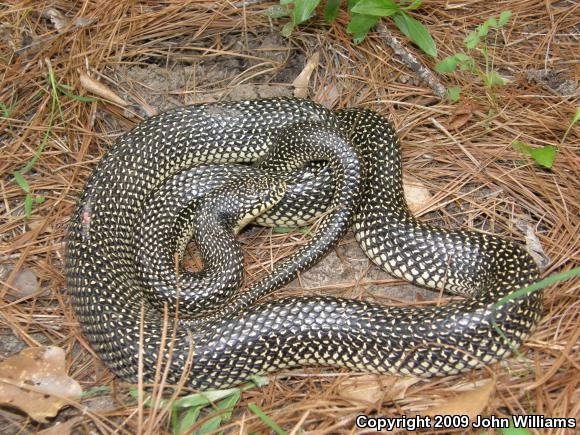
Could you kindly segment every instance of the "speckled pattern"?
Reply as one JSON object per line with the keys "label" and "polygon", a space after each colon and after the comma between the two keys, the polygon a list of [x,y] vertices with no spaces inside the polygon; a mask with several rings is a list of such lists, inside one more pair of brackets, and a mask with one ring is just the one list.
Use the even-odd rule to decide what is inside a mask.
{"label": "speckled pattern", "polygon": [[[536,279],[538,269],[523,248],[499,238],[464,230],[438,229],[419,223],[410,216],[402,194],[399,140],[389,123],[371,110],[354,109],[332,112],[312,102],[293,98],[272,99],[190,106],[152,117],[125,134],[95,169],[81,195],[70,225],[66,254],[67,285],[84,334],[105,363],[121,377],[136,382],[141,348],[145,381],[153,381],[159,358],[169,365],[168,383],[185,378],[189,387],[201,389],[224,388],[247,380],[252,375],[299,365],[330,365],[377,373],[396,373],[429,376],[452,374],[500,360],[527,337],[541,314],[541,296],[538,292],[494,308],[497,300]],[[320,201],[308,202],[297,191],[303,216],[307,218],[331,204],[315,236],[288,258],[276,264],[271,273],[244,292],[214,306],[201,302],[202,317],[175,316],[175,307],[160,310],[161,304],[143,298],[151,281],[141,279],[149,273],[141,247],[154,247],[155,240],[143,241],[143,235],[155,238],[156,218],[168,238],[160,238],[161,249],[183,248],[185,238],[160,213],[147,210],[155,193],[170,192],[184,180],[195,180],[196,165],[256,163],[274,179],[296,179],[297,170],[310,160],[330,162],[332,185],[324,187]],[[352,224],[361,247],[378,266],[411,282],[466,295],[467,299],[442,306],[395,308],[362,301],[323,297],[296,297],[262,303],[258,300],[283,286],[321,258]],[[272,221],[288,218],[286,197],[269,211]],[[306,196],[316,196],[315,188],[330,172],[321,169]],[[148,214],[155,218],[142,226],[140,219]],[[188,216],[185,232],[194,230]],[[189,186],[203,185],[194,181]]]}

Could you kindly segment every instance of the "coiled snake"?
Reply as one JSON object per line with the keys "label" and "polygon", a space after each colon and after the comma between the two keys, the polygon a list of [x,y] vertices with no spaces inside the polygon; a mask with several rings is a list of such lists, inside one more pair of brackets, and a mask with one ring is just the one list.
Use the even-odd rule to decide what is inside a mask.
{"label": "coiled snake", "polygon": [[[144,380],[153,381],[159,358],[169,365],[168,382],[178,382],[183,375],[189,387],[200,389],[221,388],[243,382],[253,375],[299,365],[330,365],[377,373],[388,372],[424,376],[453,374],[501,359],[526,338],[541,314],[541,295],[536,293],[493,307],[499,299],[536,279],[537,268],[525,250],[513,243],[494,236],[467,231],[435,228],[416,221],[409,213],[403,196],[399,143],[391,124],[370,110],[354,109],[332,112],[310,101],[288,98],[271,99],[199,105],[180,108],[152,117],[125,134],[98,164],[81,195],[70,224],[65,261],[68,288],[85,336],[106,364],[119,376],[135,382],[141,358]],[[232,181],[254,171],[287,179],[289,195],[298,195],[299,207],[285,197],[261,219],[267,223],[307,220],[329,208],[313,238],[290,257],[275,265],[272,272],[239,295],[224,290],[219,296],[181,294],[164,261],[147,257],[151,251],[169,252],[183,248],[201,211],[187,205],[190,200],[198,204],[204,194],[215,188],[220,177]],[[259,303],[259,299],[293,280],[298,274],[320,259],[353,223],[357,241],[374,263],[391,273],[418,284],[466,295],[465,299],[441,306],[389,307],[363,301],[325,297],[294,297]],[[163,220],[155,193],[171,198],[172,220]],[[334,185],[323,190],[313,204],[304,202],[317,185],[330,178]],[[302,175],[299,169],[309,162],[329,161],[329,171],[314,162],[311,177]],[[160,287],[166,293],[147,301],[144,297],[151,287]],[[173,222],[186,224],[185,236],[179,235]],[[239,270],[227,279],[234,287],[239,281]],[[175,310],[167,302],[178,302],[179,312],[174,322]],[[166,276],[160,281],[150,273],[155,270]],[[183,184],[191,194],[176,193]],[[194,316],[184,312],[192,307],[199,310]],[[288,218],[291,208],[301,216]],[[303,193],[292,190],[302,182]],[[261,169],[249,166],[258,163]]]}

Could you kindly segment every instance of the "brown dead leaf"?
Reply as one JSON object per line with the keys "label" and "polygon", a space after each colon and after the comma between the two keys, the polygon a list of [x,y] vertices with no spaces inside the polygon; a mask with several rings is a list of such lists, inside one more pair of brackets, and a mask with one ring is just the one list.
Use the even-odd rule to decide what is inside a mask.
{"label": "brown dead leaf", "polygon": [[46,347],[28,348],[0,363],[0,404],[5,404],[16,407],[27,413],[30,417],[39,422],[46,422],[48,417],[54,417],[61,408],[70,400],[78,400],[82,392],[80,385],[73,379],[67,376],[65,369],[65,354],[63,349],[53,346]]}
{"label": "brown dead leaf", "polygon": [[533,258],[541,272],[545,271],[551,262],[551,258],[546,255],[542,245],[532,225],[528,222],[524,220],[517,220],[516,225],[520,230],[526,233],[525,239],[526,241],[526,248],[528,252]]}
{"label": "brown dead leaf", "polygon": [[424,416],[447,415],[465,415],[469,416],[470,420],[475,420],[477,415],[481,415],[488,404],[491,395],[495,388],[495,382],[491,381],[472,390],[460,394],[450,399],[445,403],[439,406],[434,407],[421,412],[420,415]]}
{"label": "brown dead leaf", "polygon": [[60,33],[64,32],[70,21],[58,10],[54,8],[48,8],[42,12],[42,16],[50,20],[55,29]]}
{"label": "brown dead leaf", "polygon": [[13,281],[12,287],[13,295],[17,298],[21,298],[30,296],[38,292],[40,285],[38,278],[36,274],[33,270],[27,269],[22,269],[17,272],[16,276]]}
{"label": "brown dead leaf", "polygon": [[37,435],[68,435],[72,433],[72,429],[83,419],[80,417],[76,417],[70,419],[65,422],[57,422],[52,426],[37,433]]}
{"label": "brown dead leaf", "polygon": [[394,401],[402,399],[406,396],[406,392],[409,387],[419,381],[419,378],[382,375],[361,375],[363,376],[352,377],[347,379],[341,383],[341,388],[339,395],[346,400],[357,403],[361,403],[366,405],[381,402]]}
{"label": "brown dead leaf", "polygon": [[455,109],[453,113],[447,123],[447,128],[452,129],[458,129],[466,124],[470,120],[474,113],[477,108],[476,104],[468,100],[465,100],[458,104]]}
{"label": "brown dead leaf", "polygon": [[83,87],[89,92],[102,98],[124,107],[130,104],[115,93],[107,86],[100,82],[92,78],[85,73],[80,71],[80,82]]}
{"label": "brown dead leaf", "polygon": [[293,86],[295,87],[294,96],[300,98],[306,98],[308,94],[308,86],[311,75],[318,65],[319,63],[320,55],[317,51],[309,58],[304,68],[300,74],[296,78],[293,82]]}
{"label": "brown dead leaf", "polygon": [[416,212],[422,209],[431,201],[433,196],[424,184],[415,178],[405,174],[403,177],[403,185],[404,195],[411,212]]}
{"label": "brown dead leaf", "polygon": [[28,222],[28,225],[32,231],[40,230],[39,234],[49,233],[51,234],[55,232],[54,227],[50,225],[45,223],[45,220],[38,219]]}

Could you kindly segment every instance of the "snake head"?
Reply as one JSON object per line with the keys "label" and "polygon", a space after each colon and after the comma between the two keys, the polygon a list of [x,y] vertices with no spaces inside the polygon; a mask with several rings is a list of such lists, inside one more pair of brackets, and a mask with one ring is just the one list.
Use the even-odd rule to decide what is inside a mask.
{"label": "snake head", "polygon": [[[281,179],[275,179],[269,176],[261,176],[253,178],[249,178],[233,185],[236,185],[235,189],[238,193],[239,213],[233,228],[235,234],[239,233],[239,231],[261,214],[269,210],[277,204],[283,197],[287,190],[287,184]],[[232,191],[234,190],[232,185]]]}

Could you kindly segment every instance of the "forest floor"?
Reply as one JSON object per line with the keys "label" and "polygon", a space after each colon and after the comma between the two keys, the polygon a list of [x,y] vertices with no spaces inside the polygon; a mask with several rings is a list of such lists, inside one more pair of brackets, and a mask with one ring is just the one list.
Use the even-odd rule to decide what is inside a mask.
{"label": "forest floor", "polygon": [[[0,6],[0,175],[0,361],[29,347],[56,346],[65,350],[67,373],[81,385],[84,394],[47,423],[38,423],[16,409],[0,407],[0,433],[67,432],[168,433],[180,426],[190,432],[209,430],[235,432],[269,432],[268,419],[251,410],[256,405],[279,426],[290,433],[352,433],[357,414],[393,417],[431,414],[504,416],[540,414],[549,417],[580,417],[580,281],[574,278],[545,288],[543,319],[517,355],[485,369],[432,380],[356,374],[345,370],[302,368],[272,375],[265,386],[243,389],[229,419],[225,400],[204,408],[192,426],[183,422],[189,407],[176,408],[170,399],[156,408],[139,403],[131,394],[135,387],[121,381],[105,367],[84,338],[67,296],[63,261],[66,227],[88,175],[118,136],[148,116],[185,104],[294,95],[294,82],[309,61],[318,58],[307,86],[307,97],[330,108],[368,107],[391,119],[401,137],[404,175],[430,194],[414,211],[424,222],[451,227],[467,227],[528,244],[540,264],[543,277],[573,269],[579,264],[580,204],[580,130],[577,124],[566,132],[578,108],[580,69],[580,5],[574,1],[459,2],[443,0],[428,1],[412,15],[426,26],[439,48],[438,60],[465,49],[463,38],[486,19],[510,8],[512,20],[488,39],[494,68],[507,84],[489,89],[470,72],[437,77],[447,86],[460,86],[463,95],[456,104],[439,98],[390,49],[384,34],[372,30],[362,44],[355,45],[346,30],[349,19],[345,8],[331,25],[325,22],[321,12],[286,38],[279,33],[287,18],[272,21],[264,13],[274,2],[176,2],[62,1],[53,3],[17,1]],[[409,284],[377,269],[366,257],[350,232],[322,261],[274,296],[313,294],[340,296],[394,305],[437,304],[449,298]],[[290,254],[310,237],[311,231],[251,228],[242,233],[248,284],[267,273],[274,262]],[[511,146],[517,140],[538,149],[549,145],[558,148],[552,168],[544,168]],[[431,70],[436,64],[387,22],[403,45]],[[192,249],[185,265],[194,269],[200,262]],[[176,392],[171,385],[157,385],[156,394]],[[90,85],[96,81],[110,90],[109,97]],[[532,433],[564,433],[557,429],[527,429]],[[185,387],[179,387],[180,396],[194,393]]]}

